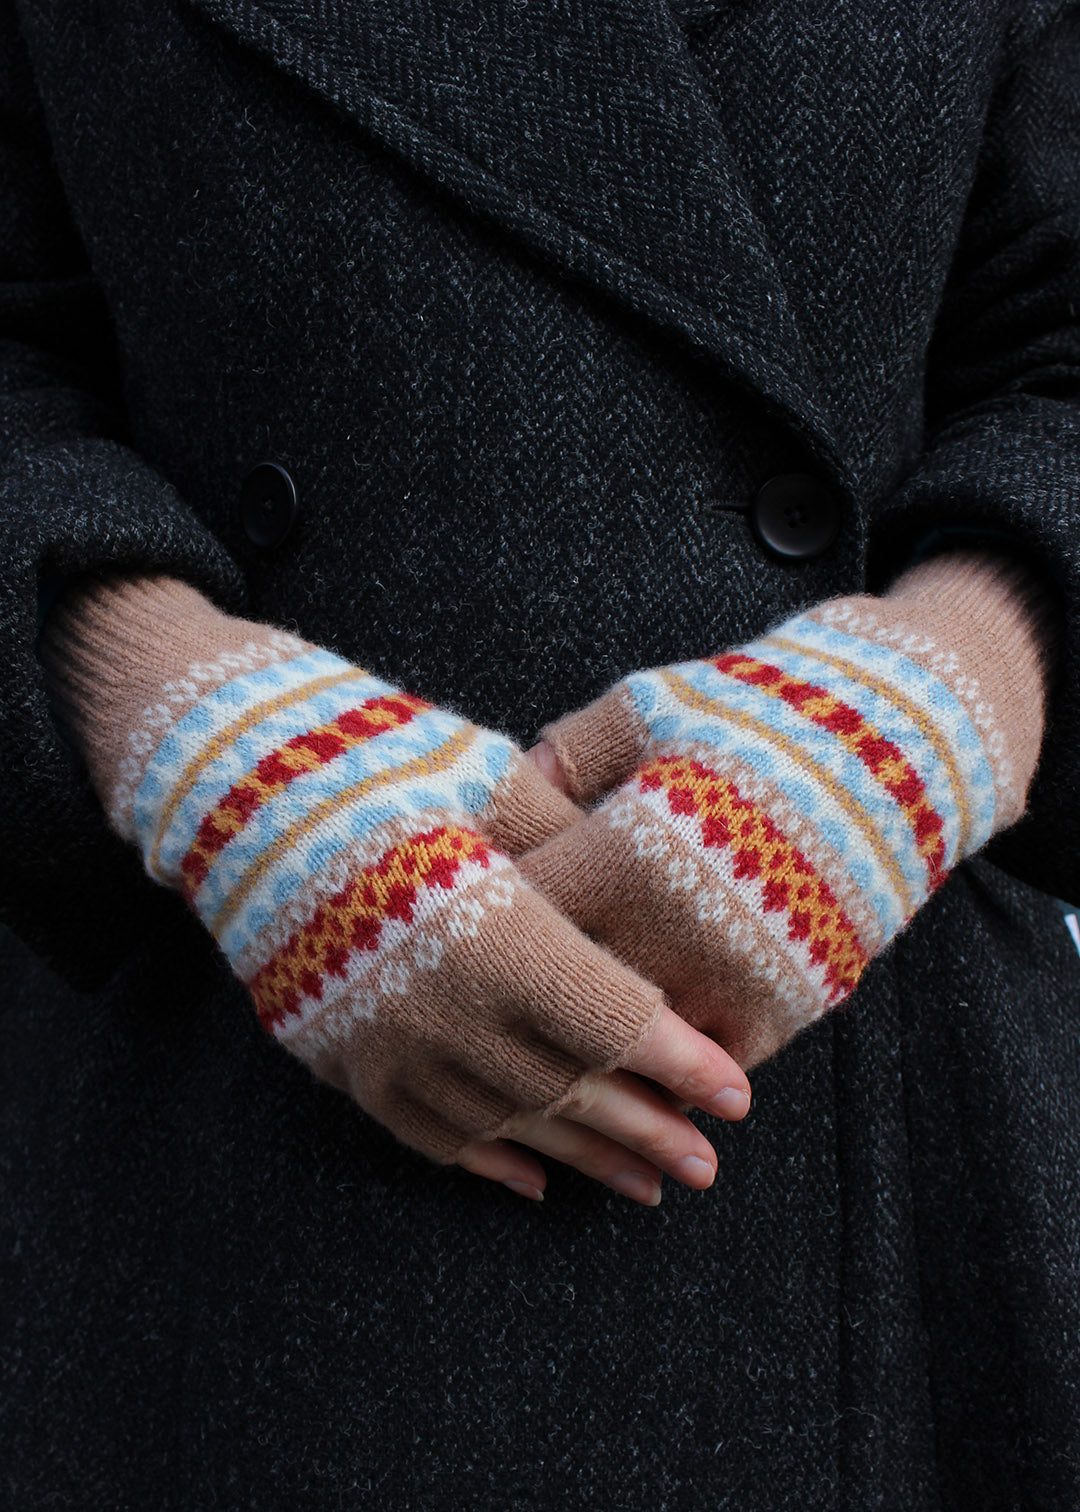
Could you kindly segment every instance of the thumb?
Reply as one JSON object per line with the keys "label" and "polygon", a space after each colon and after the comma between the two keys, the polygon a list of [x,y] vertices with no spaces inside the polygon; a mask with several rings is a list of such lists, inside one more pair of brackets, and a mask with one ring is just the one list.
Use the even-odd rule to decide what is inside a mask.
{"label": "thumb", "polygon": [[486,807],[477,813],[477,819],[487,836],[498,849],[515,858],[569,827],[582,818],[582,812],[566,795],[564,787],[548,780],[547,775],[530,754],[515,749],[501,779],[496,786]]}
{"label": "thumb", "polygon": [[543,727],[540,733],[542,743],[551,749],[562,777],[559,787],[576,803],[587,804],[625,780],[638,766],[649,742],[649,732],[645,721],[638,712],[625,679],[583,708]]}
{"label": "thumb", "polygon": [[569,783],[558,757],[552,747],[545,741],[539,741],[524,753],[533,763],[549,783],[559,791],[568,795]]}

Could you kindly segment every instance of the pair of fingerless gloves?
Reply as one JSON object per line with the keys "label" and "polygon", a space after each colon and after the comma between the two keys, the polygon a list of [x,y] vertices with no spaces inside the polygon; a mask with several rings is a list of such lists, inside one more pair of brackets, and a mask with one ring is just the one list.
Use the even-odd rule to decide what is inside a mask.
{"label": "pair of fingerless gloves", "polygon": [[49,615],[41,650],[57,712],[79,745],[115,830],[139,847],[150,876],[184,895],[249,991],[262,1025],[284,1046],[415,1149],[449,1164],[472,1139],[500,1136],[523,1111],[558,1112],[584,1074],[618,1067],[668,1004],[751,1069],[854,990],[863,972],[960,862],[1021,815],[1042,737],[1043,691],[1040,635],[1012,570],[972,553],[937,558],[905,574],[887,595],[835,598],[737,649],[628,676],[590,705],[544,728],[572,795],[564,798],[511,740],[401,689],[294,635],[222,614],[196,590],[168,578],[107,579],[70,588]]}

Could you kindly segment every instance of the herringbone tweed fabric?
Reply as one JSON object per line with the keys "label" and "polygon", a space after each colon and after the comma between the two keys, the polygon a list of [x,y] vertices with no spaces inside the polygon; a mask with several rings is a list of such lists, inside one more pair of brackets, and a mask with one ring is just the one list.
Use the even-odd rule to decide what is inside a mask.
{"label": "herringbone tweed fabric", "polygon": [[[0,0],[0,763],[4,772],[0,1079],[0,1487],[8,1506],[37,1507],[528,1508],[1070,1509],[1080,1503],[1078,1216],[1080,959],[1043,889],[1075,895],[1080,734],[1080,10],[1074,0],[736,0],[710,6],[624,0]],[[879,591],[934,532],[970,530],[1026,558],[1057,604],[1058,658],[1030,818],[955,873],[843,1006],[760,1069],[746,1126],[718,1128],[722,1174],[709,1194],[673,1193],[648,1213],[558,1171],[542,1210],[426,1165],[260,1039],[244,998],[176,897],[154,888],[108,824],[49,712],[34,636],[52,585],[85,567],[161,570],[519,741],[627,674],[736,646],[832,595]],[[822,555],[785,561],[762,549],[747,510],[768,478],[806,472],[831,493],[841,528]],[[300,498],[296,527],[272,550],[245,531],[240,487],[264,459],[287,468]]]}

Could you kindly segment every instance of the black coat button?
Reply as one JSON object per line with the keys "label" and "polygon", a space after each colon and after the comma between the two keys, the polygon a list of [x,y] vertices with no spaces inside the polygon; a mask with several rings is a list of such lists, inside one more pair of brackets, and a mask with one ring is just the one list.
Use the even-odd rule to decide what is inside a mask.
{"label": "black coat button", "polygon": [[280,544],[294,524],[297,513],[297,491],[292,478],[285,468],[274,462],[260,462],[249,472],[242,485],[240,501],[241,519],[244,531],[254,545],[269,549]]}
{"label": "black coat button", "polygon": [[750,507],[750,520],[758,539],[774,554],[791,559],[812,558],[825,552],[836,537],[840,522],[839,505],[832,491],[813,475],[795,472],[777,475],[767,480],[758,491]]}

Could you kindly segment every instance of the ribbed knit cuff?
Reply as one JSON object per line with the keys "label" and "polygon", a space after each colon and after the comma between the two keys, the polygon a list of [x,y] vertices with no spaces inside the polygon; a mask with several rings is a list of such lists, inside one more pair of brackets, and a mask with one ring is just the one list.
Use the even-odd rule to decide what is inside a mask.
{"label": "ribbed knit cuff", "polygon": [[286,631],[238,619],[220,611],[194,588],[163,575],[134,578],[111,577],[71,584],[54,604],[43,627],[39,649],[55,711],[86,759],[92,782],[116,831],[134,842],[133,799],[149,760],[169,728],[207,693],[241,673],[293,658],[313,649],[309,643]]}

